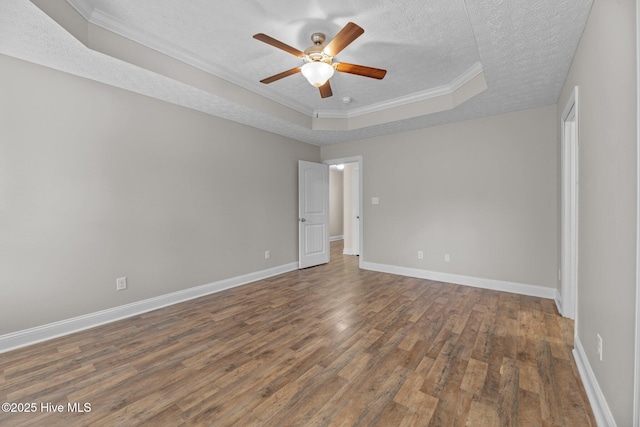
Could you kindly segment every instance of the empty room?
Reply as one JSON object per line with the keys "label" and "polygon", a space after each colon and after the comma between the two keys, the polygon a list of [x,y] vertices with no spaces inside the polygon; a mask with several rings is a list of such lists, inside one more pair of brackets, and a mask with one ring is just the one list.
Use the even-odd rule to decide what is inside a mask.
{"label": "empty room", "polygon": [[0,8],[0,426],[601,426],[640,427],[639,164],[639,17],[637,0],[553,0],[261,1],[223,2],[151,0],[2,0]]}

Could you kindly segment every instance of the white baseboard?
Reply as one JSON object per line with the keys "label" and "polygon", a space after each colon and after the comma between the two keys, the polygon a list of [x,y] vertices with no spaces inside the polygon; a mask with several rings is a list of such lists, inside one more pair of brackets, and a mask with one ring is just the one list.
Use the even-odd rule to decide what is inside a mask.
{"label": "white baseboard", "polygon": [[555,299],[554,298],[556,306],[556,307],[559,313],[562,315],[563,311],[562,306],[562,301],[560,297],[560,293],[558,292],[557,291],[557,295]]}
{"label": "white baseboard", "polygon": [[578,337],[575,337],[573,355],[575,360],[587,395],[598,426],[603,427],[616,427],[617,425],[605,399],[604,395],[598,383],[594,373],[590,365],[583,347]]}
{"label": "white baseboard", "polygon": [[367,262],[363,262],[361,268],[381,272],[419,278],[463,285],[481,288],[501,291],[556,300],[558,298],[556,289],[533,285],[467,276],[447,273],[435,272],[426,270],[382,264]]}
{"label": "white baseboard", "polygon": [[334,236],[330,237],[330,241],[332,242],[334,241],[343,240],[344,238],[343,234],[338,236]]}
{"label": "white baseboard", "polygon": [[0,336],[0,353],[37,343],[129,317],[196,298],[264,279],[298,269],[298,262],[287,264],[211,283],[175,292],[128,304],[56,322]]}
{"label": "white baseboard", "polygon": [[346,255],[357,255],[357,251],[356,250],[351,248],[345,248],[347,247],[343,248],[343,254]]}

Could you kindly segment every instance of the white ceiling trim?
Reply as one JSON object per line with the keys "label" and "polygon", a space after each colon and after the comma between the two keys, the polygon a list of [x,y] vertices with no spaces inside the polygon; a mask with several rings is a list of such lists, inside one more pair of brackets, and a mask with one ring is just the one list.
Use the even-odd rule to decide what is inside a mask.
{"label": "white ceiling trim", "polygon": [[[482,64],[478,62],[473,65],[449,84],[359,108],[344,111],[328,110],[311,110],[287,97],[281,96],[274,92],[266,90],[262,85],[239,78],[237,74],[231,72],[215,64],[188,50],[178,46],[171,42],[153,35],[142,29],[125,23],[101,10],[97,9],[87,0],[65,0],[73,8],[89,23],[117,34],[134,42],[152,49],[216,76],[281,104],[314,119],[347,119],[366,115],[406,105],[419,103],[445,96],[452,96],[456,90],[465,85],[483,73]],[[362,127],[346,124],[338,126],[339,129],[352,129]],[[333,125],[328,124],[317,127],[312,125],[312,129],[333,129]],[[460,103],[445,108],[427,108],[433,112],[441,111],[452,108]],[[403,118],[415,117],[415,114],[403,115]],[[388,122],[385,120],[376,124]]]}
{"label": "white ceiling trim", "polygon": [[303,105],[295,102],[288,98],[266,90],[262,85],[239,78],[238,75],[218,66],[196,54],[138,28],[127,24],[98,9],[94,9],[93,5],[86,0],[65,0],[72,7],[88,22],[126,38],[134,42],[152,49],[225,80],[293,109],[309,117],[313,117],[314,112]]}
{"label": "white ceiling trim", "polygon": [[333,110],[315,110],[313,117],[321,119],[325,118],[338,119],[346,119],[361,116],[380,111],[418,102],[449,95],[453,95],[455,91],[472,81],[477,77],[483,74],[482,64],[477,62],[459,76],[454,79],[450,84],[414,93],[407,96],[399,97],[375,104],[342,112],[338,112]]}
{"label": "white ceiling trim", "polygon": [[[368,3],[364,0],[290,3],[286,0],[251,0],[225,5],[200,2],[186,4],[175,31],[164,32],[161,24],[170,25],[174,14],[182,10],[182,3],[169,0],[2,0],[0,5],[0,53],[258,128],[321,146],[411,130],[551,104],[558,98],[593,0],[513,2],[489,0],[459,1],[464,6],[478,53],[471,58],[468,42],[440,43],[452,39],[463,26],[449,25],[460,3],[447,0],[435,0],[427,5],[419,0],[402,0],[402,7],[390,0]],[[264,29],[279,37],[283,34],[298,34],[298,39],[311,30],[336,31],[349,18],[365,25],[374,37],[361,40],[364,47],[385,50],[387,63],[377,64],[390,69],[396,54],[400,60],[411,55],[423,61],[421,65],[413,61],[399,80],[381,82],[379,96],[373,96],[365,81],[356,81],[345,90],[349,78],[336,79],[335,91],[350,96],[358,102],[344,106],[337,97],[321,104],[310,90],[298,95],[296,88],[305,84],[302,80],[290,81],[288,86],[265,86],[258,83],[263,62],[255,58],[281,56],[261,46],[254,48],[247,29],[240,26],[250,9],[255,23],[266,22]],[[207,46],[207,25],[213,17],[223,27],[242,38],[229,41],[254,53],[236,76],[228,76],[223,68],[243,63],[243,57]],[[478,61],[473,67],[455,79],[442,67],[457,58],[456,74]],[[200,8],[209,13],[219,10],[208,18],[198,20]],[[419,41],[407,36],[412,30],[425,36]],[[290,22],[290,31],[278,33],[283,22]],[[152,34],[159,34],[172,43],[162,43]],[[267,5],[275,5],[277,13],[268,14]],[[231,59],[225,62],[216,61],[220,53]],[[435,75],[434,84],[423,84],[425,79]],[[410,97],[401,96],[413,90],[423,91]],[[324,112],[330,106],[344,114]],[[189,19],[194,19],[194,32],[189,32]],[[131,27],[142,29],[142,34],[134,35]],[[148,11],[148,7],[158,8],[158,16]],[[237,79],[246,79],[250,84],[238,84]]]}
{"label": "white ceiling trim", "polygon": [[83,17],[88,21],[91,21],[92,16],[96,13],[94,6],[89,2],[85,0],[77,0],[73,1],[71,0],[67,0],[67,4],[68,3]]}
{"label": "white ceiling trim", "polygon": [[447,87],[436,95],[430,97],[396,105],[384,109],[380,109],[356,116],[345,118],[332,118],[324,117],[312,118],[312,129],[327,131],[348,131],[399,121],[450,110],[481,93],[487,89],[487,84],[484,75],[481,71],[461,85]]}

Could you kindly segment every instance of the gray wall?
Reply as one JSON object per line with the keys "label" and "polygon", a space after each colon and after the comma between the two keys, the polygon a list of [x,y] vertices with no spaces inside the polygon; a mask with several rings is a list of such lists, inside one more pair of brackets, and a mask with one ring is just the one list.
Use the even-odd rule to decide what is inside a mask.
{"label": "gray wall", "polygon": [[[297,160],[320,161],[320,148],[8,57],[0,56],[0,241],[0,282],[3,294],[0,300],[0,335],[297,261]],[[127,275],[130,289],[116,293],[115,278]],[[271,249],[271,258],[265,261],[264,250]]]}
{"label": "gray wall", "polygon": [[[632,426],[634,354],[634,309],[636,253],[636,21],[635,1],[628,0],[615,2],[596,0],[558,103],[560,113],[575,86],[579,86],[579,162],[578,331],[578,336],[618,426]],[[596,353],[596,337],[598,333],[602,336],[604,361],[600,362]]]}
{"label": "gray wall", "polygon": [[344,231],[343,226],[343,208],[344,204],[343,195],[343,172],[333,167],[330,170],[329,180],[330,184],[330,236],[333,237],[343,236]]}
{"label": "gray wall", "polygon": [[[322,159],[363,155],[364,187],[364,261],[553,288],[557,286],[557,159],[556,106],[540,108],[336,145],[322,147]],[[418,250],[424,251],[424,260],[417,260]],[[379,205],[371,205],[374,196],[379,198]],[[451,262],[444,262],[444,254],[450,254]]]}

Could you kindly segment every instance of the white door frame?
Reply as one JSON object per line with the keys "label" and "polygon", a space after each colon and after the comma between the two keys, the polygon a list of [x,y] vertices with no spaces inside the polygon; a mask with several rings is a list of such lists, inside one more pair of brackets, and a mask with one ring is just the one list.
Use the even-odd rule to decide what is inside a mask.
{"label": "white door frame", "polygon": [[359,268],[363,268],[364,256],[363,243],[364,239],[363,226],[365,219],[363,213],[363,165],[362,156],[351,156],[353,157],[348,157],[326,160],[322,162],[328,165],[335,165],[349,163],[357,163],[359,192],[358,197],[358,208],[360,219],[358,223],[358,236]]}
{"label": "white door frame", "polygon": [[574,328],[576,336],[578,331],[577,316],[578,278],[578,158],[578,109],[579,91],[576,85],[563,111],[561,118],[561,272],[560,307],[562,316],[577,320]]}
{"label": "white door frame", "polygon": [[637,156],[636,161],[636,259],[636,298],[635,329],[636,333],[635,340],[635,368],[634,389],[633,426],[640,427],[640,1],[636,0],[636,71],[637,75],[636,84],[636,108],[637,114],[636,121],[637,137],[636,152]]}
{"label": "white door frame", "polygon": [[359,168],[355,167],[352,176],[352,180],[351,184],[352,188],[352,194],[353,196],[351,201],[354,206],[353,212],[354,214],[352,219],[353,227],[355,231],[355,236],[357,242],[354,255],[360,255],[360,226],[359,228],[360,220],[360,181]]}

